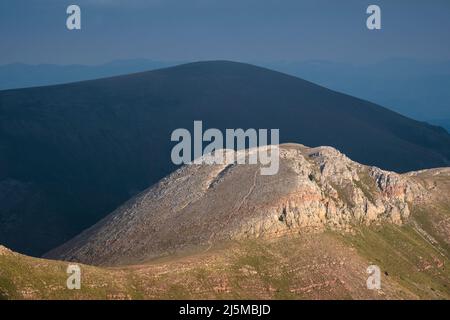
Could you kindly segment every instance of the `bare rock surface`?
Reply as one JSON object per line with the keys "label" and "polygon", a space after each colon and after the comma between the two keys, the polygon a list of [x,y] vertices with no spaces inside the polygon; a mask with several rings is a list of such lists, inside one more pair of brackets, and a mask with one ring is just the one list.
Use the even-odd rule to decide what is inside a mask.
{"label": "bare rock surface", "polygon": [[204,246],[206,250],[214,244],[227,240],[244,240],[250,238],[271,238],[293,233],[319,232],[325,229],[350,231],[354,225],[371,225],[385,222],[400,225],[407,221],[415,204],[426,203],[439,188],[431,182],[427,183],[427,176],[446,175],[448,181],[450,169],[429,170],[401,175],[356,163],[332,147],[309,148],[299,144],[285,144],[280,146],[280,163],[278,175],[266,176],[260,174],[260,165],[230,163],[222,165],[188,165],[181,168],[121,206],[95,225],[60,247],[48,253],[45,257],[76,261],[97,265],[116,265],[141,263],[153,258],[192,248]]}
{"label": "bare rock surface", "polygon": [[1,245],[0,246],[0,256],[4,256],[13,254],[13,252],[9,249]]}

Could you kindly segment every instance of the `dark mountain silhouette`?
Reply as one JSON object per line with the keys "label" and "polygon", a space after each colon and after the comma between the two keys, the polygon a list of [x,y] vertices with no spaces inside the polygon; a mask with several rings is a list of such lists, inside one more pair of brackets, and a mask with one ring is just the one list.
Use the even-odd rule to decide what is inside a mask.
{"label": "dark mountain silhouette", "polygon": [[[405,116],[418,120],[445,127],[449,132],[450,102],[450,61],[433,62],[402,58],[395,58],[372,63],[363,64],[341,63],[323,60],[293,61],[247,61],[247,62],[292,75],[315,83],[339,92],[345,93],[386,107]],[[152,70],[178,65],[185,62],[169,61],[158,61],[146,59],[114,60],[108,63],[96,65],[65,65],[43,64],[34,65],[19,63],[0,65],[0,90],[52,85],[96,79]]]}
{"label": "dark mountain silhouette", "polygon": [[170,68],[118,77],[54,86],[2,91],[0,99],[0,243],[19,251],[35,255],[40,254],[60,244],[100,219],[126,200],[157,181],[175,169],[170,159],[171,146],[170,135],[175,128],[192,128],[194,120],[203,120],[204,128],[279,128],[281,142],[301,142],[310,146],[329,145],[337,148],[358,162],[400,172],[448,165],[450,157],[450,136],[444,129],[412,120],[374,104],[326,89],[295,77],[246,64],[218,61],[193,63]]}

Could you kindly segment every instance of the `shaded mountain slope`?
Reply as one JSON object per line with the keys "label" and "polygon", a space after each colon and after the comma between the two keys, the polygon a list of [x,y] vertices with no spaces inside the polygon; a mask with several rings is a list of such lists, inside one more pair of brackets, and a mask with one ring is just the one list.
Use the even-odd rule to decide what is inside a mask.
{"label": "shaded mountain slope", "polygon": [[[411,213],[419,208],[432,213],[423,217],[439,217],[438,212],[444,212],[438,227],[432,227],[436,246],[446,253],[450,240],[450,225],[448,219],[448,192],[450,188],[450,169],[435,169],[401,175],[376,168],[358,164],[331,147],[308,148],[302,145],[289,144],[280,146],[280,168],[278,174],[271,176],[260,175],[260,166],[247,164],[199,165],[184,166],[126,203],[95,225],[62,246],[48,253],[46,257],[99,265],[119,265],[143,263],[154,258],[201,247],[206,250],[224,241],[251,239],[272,239],[287,234],[321,232],[325,230],[350,231],[356,226],[368,226],[386,223],[401,225],[410,221]],[[246,156],[257,149],[237,152]]]}
{"label": "shaded mountain slope", "polygon": [[[325,89],[300,79],[246,64],[217,61],[187,64],[171,68],[118,77],[54,86],[2,91],[0,97],[0,190],[5,201],[0,204],[0,241],[10,247],[27,253],[40,254],[60,244],[100,219],[130,197],[151,185],[175,169],[170,160],[170,133],[177,128],[192,128],[193,120],[203,120],[205,128],[279,128],[282,141],[301,142],[311,146],[332,145],[359,162],[397,171],[406,171],[447,165],[450,154],[450,136],[443,129],[412,120],[373,104]],[[11,198],[4,195],[13,193],[19,196]],[[16,236],[19,232],[23,235],[20,239]]]}

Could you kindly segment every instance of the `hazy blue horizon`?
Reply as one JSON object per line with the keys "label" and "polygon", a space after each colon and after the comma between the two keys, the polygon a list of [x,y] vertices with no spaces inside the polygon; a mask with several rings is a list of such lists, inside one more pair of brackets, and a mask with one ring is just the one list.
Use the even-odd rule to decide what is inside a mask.
{"label": "hazy blue horizon", "polygon": [[[290,61],[323,60],[347,63],[371,63],[399,57],[437,62],[450,59],[450,43],[447,38],[450,27],[450,2],[445,0],[423,1],[415,0],[379,1],[353,0],[342,1],[322,0],[288,0],[281,2],[273,0],[217,1],[195,0],[178,1],[140,0],[80,0],[76,1],[56,0],[5,0],[0,3],[1,64],[20,62],[31,64],[100,64],[115,60],[142,58],[161,61],[192,61],[215,60],[250,61]],[[366,7],[373,2],[382,8],[382,30],[370,31],[366,28]],[[82,30],[68,31],[65,26],[67,5],[78,4],[82,11]]]}

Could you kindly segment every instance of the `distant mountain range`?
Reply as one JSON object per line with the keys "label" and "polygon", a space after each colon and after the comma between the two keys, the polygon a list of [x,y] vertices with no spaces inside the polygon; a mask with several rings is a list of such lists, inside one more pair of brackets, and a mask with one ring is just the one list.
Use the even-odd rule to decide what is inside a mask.
{"label": "distant mountain range", "polygon": [[117,77],[52,86],[0,91],[0,243],[20,252],[39,255],[61,244],[102,218],[124,202],[176,169],[170,159],[171,143],[170,136],[175,128],[192,128],[194,120],[203,120],[204,126],[210,128],[280,128],[281,142],[301,142],[311,146],[327,145],[335,147],[359,162],[401,172],[448,165],[450,157],[450,135],[441,128],[407,118],[375,104],[327,89],[295,77],[247,64],[222,61],[212,61],[187,64],[169,68]]}
{"label": "distant mountain range", "polygon": [[[414,119],[421,120],[444,127],[450,132],[450,70],[450,62],[431,63],[409,59],[399,59],[387,60],[371,64],[358,65],[325,61],[283,62],[271,62],[259,61],[255,64],[290,74],[340,92],[346,93],[381,105]],[[132,59],[128,60],[120,60],[100,65],[57,65],[45,64],[41,65],[13,64],[0,66],[0,90],[7,89],[58,84],[87,80],[152,70],[180,64],[181,62],[171,61],[167,62],[144,59]]]}

